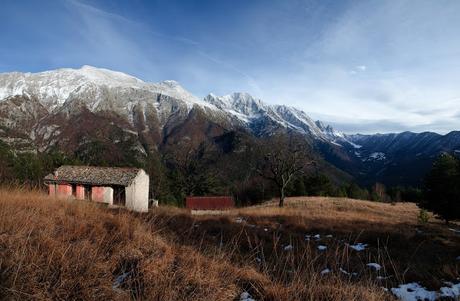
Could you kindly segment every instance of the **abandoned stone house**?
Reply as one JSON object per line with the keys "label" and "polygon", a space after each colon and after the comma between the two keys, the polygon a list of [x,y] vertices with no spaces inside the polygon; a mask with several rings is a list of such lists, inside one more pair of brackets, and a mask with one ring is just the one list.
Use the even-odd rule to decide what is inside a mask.
{"label": "abandoned stone house", "polygon": [[83,166],[62,166],[55,170],[54,174],[50,174],[43,179],[48,186],[50,196],[74,198],[77,199],[84,199],[104,203],[111,205],[124,206],[132,210],[142,212],[148,211],[149,199],[149,177],[144,170],[136,168],[121,168],[105,167]]}

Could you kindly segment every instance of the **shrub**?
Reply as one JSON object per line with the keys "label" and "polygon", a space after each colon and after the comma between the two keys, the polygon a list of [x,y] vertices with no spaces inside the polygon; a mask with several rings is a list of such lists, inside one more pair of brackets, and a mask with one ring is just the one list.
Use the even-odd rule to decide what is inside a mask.
{"label": "shrub", "polygon": [[418,218],[418,222],[421,224],[425,224],[429,222],[429,216],[428,211],[424,210],[426,209],[421,209],[419,212]]}

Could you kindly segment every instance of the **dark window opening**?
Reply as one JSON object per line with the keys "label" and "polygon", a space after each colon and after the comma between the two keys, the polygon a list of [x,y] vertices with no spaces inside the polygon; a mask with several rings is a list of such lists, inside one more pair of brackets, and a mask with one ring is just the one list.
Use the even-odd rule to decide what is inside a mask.
{"label": "dark window opening", "polygon": [[75,184],[71,184],[72,188],[72,196],[76,197],[77,193],[76,194],[77,189],[77,185]]}
{"label": "dark window opening", "polygon": [[125,186],[114,186],[113,189],[113,195],[114,193],[113,200],[113,204],[116,205],[120,205],[125,206],[126,202]]}
{"label": "dark window opening", "polygon": [[84,198],[87,200],[91,200],[92,187],[88,185],[85,185],[84,188]]}

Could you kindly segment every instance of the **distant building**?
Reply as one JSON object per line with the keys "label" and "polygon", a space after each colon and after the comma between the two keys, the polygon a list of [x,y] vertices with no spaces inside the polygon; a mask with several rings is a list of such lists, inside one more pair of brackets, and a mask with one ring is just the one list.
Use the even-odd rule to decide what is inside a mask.
{"label": "distant building", "polygon": [[233,198],[230,196],[202,196],[198,197],[194,196],[189,196],[191,197],[186,197],[186,208],[192,210],[223,210],[232,208],[235,206]]}
{"label": "distant building", "polygon": [[83,166],[60,166],[54,173],[46,176],[44,180],[48,187],[50,196],[63,197],[72,197],[78,199],[85,199],[106,204],[124,206],[132,210],[142,212],[148,211],[149,177],[144,170],[136,168],[119,168],[105,167]]}

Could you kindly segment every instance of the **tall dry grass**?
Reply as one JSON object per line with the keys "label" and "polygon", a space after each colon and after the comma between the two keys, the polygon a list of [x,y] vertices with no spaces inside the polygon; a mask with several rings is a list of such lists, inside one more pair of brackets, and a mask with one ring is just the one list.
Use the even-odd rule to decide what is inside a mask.
{"label": "tall dry grass", "polygon": [[318,219],[325,219],[345,221],[361,221],[382,223],[389,224],[399,224],[403,223],[416,224],[419,208],[413,203],[386,203],[365,201],[346,198],[328,197],[287,197],[284,208],[279,208],[277,201],[268,202],[261,205],[237,209],[230,213],[239,215],[242,214],[256,216],[272,216],[276,215],[293,216],[297,216],[311,220]]}
{"label": "tall dry grass", "polygon": [[[326,265],[334,270],[350,262],[350,256],[339,246],[330,245],[331,251],[326,254],[317,253],[313,245],[309,246],[300,241],[292,241],[294,248],[292,252],[285,252],[280,247],[276,232],[266,233],[275,239],[260,238],[245,227],[225,217],[218,223],[212,219],[197,219],[180,210],[164,209],[148,214],[134,214],[121,209],[116,210],[100,207],[93,203],[50,199],[39,192],[2,189],[0,193],[0,299],[13,300],[96,300],[238,300],[242,291],[248,291],[258,300],[382,300],[391,298],[367,275],[360,276],[358,281],[335,272],[323,277],[318,272]],[[123,275],[124,279],[117,284],[116,279]]]}
{"label": "tall dry grass", "polygon": [[[456,259],[460,248],[460,237],[450,230],[440,221],[433,218],[426,224],[419,224],[417,218],[419,210],[415,204],[407,203],[387,204],[341,198],[296,197],[287,199],[285,208],[278,208],[276,202],[271,202],[257,206],[231,210],[220,215],[206,215],[190,216],[185,210],[165,208],[157,211],[150,216],[164,223],[163,228],[184,243],[209,248],[222,245],[225,247],[237,245],[234,249],[226,252],[233,262],[245,261],[252,265],[258,266],[272,279],[292,285],[293,281],[288,275],[295,275],[294,279],[301,279],[306,284],[306,278],[316,277],[323,268],[330,267],[336,272],[341,268],[353,272],[359,273],[360,277],[353,277],[352,281],[363,283],[373,282],[379,286],[392,287],[402,283],[416,281],[432,289],[437,289],[443,285],[443,281],[456,281],[460,274],[460,262]],[[306,242],[304,238],[305,234],[333,235],[333,239]],[[364,252],[353,252],[344,243],[354,244],[358,242],[369,244]],[[384,269],[379,273],[371,273],[366,265],[372,262],[380,263]],[[323,254],[317,252],[316,248],[319,243],[325,243],[329,250]],[[293,244],[293,251],[288,253],[282,251],[283,246]],[[257,257],[262,258],[262,265],[255,262]],[[389,278],[379,280],[377,276]],[[305,275],[304,279],[298,275]]]}

